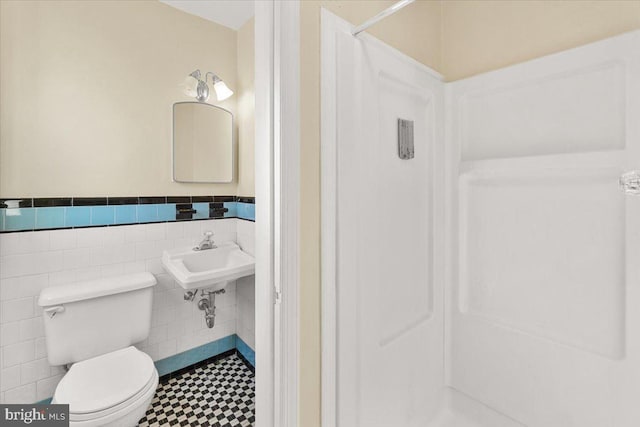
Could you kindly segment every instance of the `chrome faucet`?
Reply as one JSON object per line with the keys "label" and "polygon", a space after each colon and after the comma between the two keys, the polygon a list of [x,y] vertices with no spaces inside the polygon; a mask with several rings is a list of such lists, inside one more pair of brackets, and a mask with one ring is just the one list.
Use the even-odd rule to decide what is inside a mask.
{"label": "chrome faucet", "polygon": [[198,251],[203,250],[214,249],[217,247],[214,243],[213,238],[212,240],[213,235],[213,231],[205,231],[203,240],[195,247],[194,246],[193,250]]}

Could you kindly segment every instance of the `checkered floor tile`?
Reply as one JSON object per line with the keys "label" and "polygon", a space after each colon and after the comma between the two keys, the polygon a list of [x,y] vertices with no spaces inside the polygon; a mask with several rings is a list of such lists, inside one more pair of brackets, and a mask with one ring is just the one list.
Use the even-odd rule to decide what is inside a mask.
{"label": "checkered floor tile", "polygon": [[237,355],[233,354],[227,357],[196,368],[183,374],[161,382],[152,403],[145,416],[139,423],[139,427],[164,426],[208,426],[212,427],[243,426],[253,426],[255,419],[255,409],[254,405],[255,395],[254,375]]}

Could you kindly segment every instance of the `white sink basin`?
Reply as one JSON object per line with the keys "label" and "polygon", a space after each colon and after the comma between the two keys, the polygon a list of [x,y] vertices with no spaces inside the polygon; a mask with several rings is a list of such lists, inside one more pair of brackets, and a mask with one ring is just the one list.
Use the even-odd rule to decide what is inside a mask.
{"label": "white sink basin", "polygon": [[212,249],[197,251],[190,247],[165,250],[162,256],[162,264],[169,274],[186,290],[201,288],[211,288],[215,290],[224,288],[229,281],[254,274],[255,270],[255,261],[252,256],[242,251],[236,243],[229,242],[221,244],[216,248]]}

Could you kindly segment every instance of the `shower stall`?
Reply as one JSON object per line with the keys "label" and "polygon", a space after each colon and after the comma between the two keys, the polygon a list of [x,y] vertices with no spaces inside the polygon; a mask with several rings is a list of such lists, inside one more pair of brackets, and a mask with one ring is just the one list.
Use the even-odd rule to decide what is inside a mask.
{"label": "shower stall", "polygon": [[640,178],[636,171],[640,168],[640,30],[460,81],[445,83],[439,74],[364,33],[353,37],[353,26],[324,10],[322,17],[322,183],[323,427],[640,427]]}

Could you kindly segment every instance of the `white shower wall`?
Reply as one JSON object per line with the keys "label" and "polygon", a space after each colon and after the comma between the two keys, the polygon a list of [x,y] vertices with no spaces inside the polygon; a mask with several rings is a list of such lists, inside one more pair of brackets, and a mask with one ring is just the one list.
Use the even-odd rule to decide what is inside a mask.
{"label": "white shower wall", "polygon": [[[443,186],[442,147],[444,117],[442,83],[436,74],[369,38],[364,42],[351,37],[349,25],[325,12],[323,16],[323,68],[327,98],[323,103],[323,166],[335,168],[333,177],[323,180],[323,229],[332,231],[323,238],[323,281],[336,277],[335,295],[322,301],[325,308],[333,306],[338,320],[333,332],[326,326],[323,334],[333,334],[332,341],[324,340],[323,351],[336,347],[335,390],[325,383],[325,405],[337,394],[340,398],[332,412],[323,414],[326,424],[352,427],[423,426],[436,415],[444,401],[444,365],[443,352],[444,326],[444,297],[442,231],[442,190]],[[399,118],[414,121],[415,159],[403,160],[398,157],[397,126]],[[324,372],[332,372],[325,364]]]}
{"label": "white shower wall", "polygon": [[[322,89],[323,317],[324,426],[533,427],[638,427],[640,421],[640,300],[640,197],[624,195],[617,180],[625,170],[640,168],[640,31],[458,82],[444,84],[433,72],[367,35],[352,37],[349,24],[325,11],[323,15]],[[415,121],[415,159],[400,160],[397,153],[397,118]]]}
{"label": "white shower wall", "polygon": [[448,85],[450,124],[448,144],[452,166],[450,177],[452,268],[449,314],[448,385],[530,427],[632,427],[640,425],[640,317],[639,268],[640,198],[623,194],[617,180],[624,171],[640,168],[640,32],[635,32]]}

